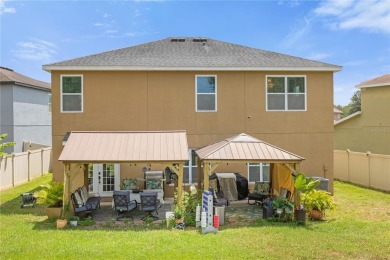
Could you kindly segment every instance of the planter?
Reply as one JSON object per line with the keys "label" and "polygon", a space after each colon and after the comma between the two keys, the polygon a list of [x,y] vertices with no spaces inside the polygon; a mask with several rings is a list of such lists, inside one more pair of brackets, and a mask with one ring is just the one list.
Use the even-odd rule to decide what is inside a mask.
{"label": "planter", "polygon": [[294,212],[294,216],[295,220],[299,222],[304,224],[306,221],[306,209],[295,209]]}
{"label": "planter", "polygon": [[273,209],[272,207],[264,206],[263,206],[263,219],[267,219],[268,218],[273,217]]}
{"label": "planter", "polygon": [[77,227],[78,221],[69,221],[69,224],[72,226]]}
{"label": "planter", "polygon": [[47,208],[46,209],[46,214],[48,217],[49,218],[59,218],[61,216],[62,208],[63,207],[49,207]]}
{"label": "planter", "polygon": [[178,219],[175,219],[175,223],[177,224],[185,222],[184,221],[184,219],[182,218]]}
{"label": "planter", "polygon": [[65,219],[57,219],[57,229],[61,229],[65,228],[67,224],[67,220]]}
{"label": "planter", "polygon": [[322,211],[315,210],[311,210],[310,215],[311,219],[318,220],[320,220],[324,218],[324,212]]}

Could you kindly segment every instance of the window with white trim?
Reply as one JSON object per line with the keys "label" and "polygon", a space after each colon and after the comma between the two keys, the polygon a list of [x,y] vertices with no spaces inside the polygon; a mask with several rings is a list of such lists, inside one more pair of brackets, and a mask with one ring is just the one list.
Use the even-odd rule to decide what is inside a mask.
{"label": "window with white trim", "polygon": [[267,111],[306,111],[306,76],[266,76],[266,87]]}
{"label": "window with white trim", "polygon": [[270,182],[270,164],[268,163],[249,163],[248,166],[248,181],[253,183],[254,182],[258,181],[263,182]]}
{"label": "window with white trim", "polygon": [[[195,151],[191,149],[190,148],[188,152],[189,154],[189,161],[186,162],[183,168],[183,181],[186,185],[187,184],[197,183],[198,179],[197,170],[197,162],[198,157],[196,155]],[[203,176],[203,171],[202,174],[201,176]]]}
{"label": "window with white trim", "polygon": [[197,75],[196,78],[196,87],[195,85],[196,91],[196,101],[195,103],[197,112],[213,112],[217,111],[217,87],[216,76],[210,75]]}
{"label": "window with white trim", "polygon": [[83,77],[80,75],[61,75],[61,112],[83,112]]}

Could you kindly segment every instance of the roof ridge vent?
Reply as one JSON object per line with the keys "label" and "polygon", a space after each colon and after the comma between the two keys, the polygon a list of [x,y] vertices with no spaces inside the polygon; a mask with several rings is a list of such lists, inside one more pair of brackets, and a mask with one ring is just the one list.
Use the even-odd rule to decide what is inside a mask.
{"label": "roof ridge vent", "polygon": [[193,42],[200,42],[204,43],[208,41],[208,39],[203,37],[199,37],[197,38],[193,38]]}
{"label": "roof ridge vent", "polygon": [[2,69],[3,69],[13,72],[13,70],[9,68],[1,66],[0,67]]}
{"label": "roof ridge vent", "polygon": [[171,42],[185,42],[185,38],[171,38]]}

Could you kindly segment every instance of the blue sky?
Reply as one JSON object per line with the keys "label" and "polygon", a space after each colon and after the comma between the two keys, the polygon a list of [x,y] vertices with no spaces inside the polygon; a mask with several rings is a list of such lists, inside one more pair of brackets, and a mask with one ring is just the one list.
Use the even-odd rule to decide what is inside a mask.
{"label": "blue sky", "polygon": [[50,74],[42,70],[42,65],[55,62],[175,36],[202,36],[247,46],[325,62],[343,66],[343,70],[335,74],[334,85],[334,103],[345,105],[350,102],[350,97],[357,90],[353,87],[361,82],[390,72],[390,0],[378,1],[357,1],[353,0],[333,1],[183,1],[71,1],[8,1],[0,0],[0,22],[1,40],[0,64],[33,78],[50,82]]}

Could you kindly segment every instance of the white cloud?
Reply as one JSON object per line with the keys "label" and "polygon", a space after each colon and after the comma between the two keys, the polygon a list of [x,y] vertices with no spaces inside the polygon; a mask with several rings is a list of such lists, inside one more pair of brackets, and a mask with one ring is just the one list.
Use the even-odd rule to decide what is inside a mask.
{"label": "white cloud", "polygon": [[6,7],[5,4],[6,1],[4,0],[0,0],[0,15],[4,13],[9,13],[13,14],[16,13],[16,9],[12,7]]}
{"label": "white cloud", "polygon": [[288,48],[295,44],[302,37],[309,31],[310,31],[314,17],[310,14],[308,16],[304,17],[304,19],[299,21],[291,28],[290,32],[282,41],[280,45],[283,48]]}
{"label": "white cloud", "polygon": [[319,16],[327,19],[326,21],[331,29],[361,29],[369,31],[390,34],[390,1],[386,0],[367,1],[347,0],[343,1],[339,0],[339,1],[326,0],[321,3],[319,7],[314,10],[314,13]]}
{"label": "white cloud", "polygon": [[45,62],[49,62],[53,59],[53,55],[57,52],[53,49],[57,46],[55,44],[44,40],[34,39],[30,41],[18,42],[17,44],[18,48],[16,50],[12,50],[13,55],[18,58],[25,60],[35,60]]}

